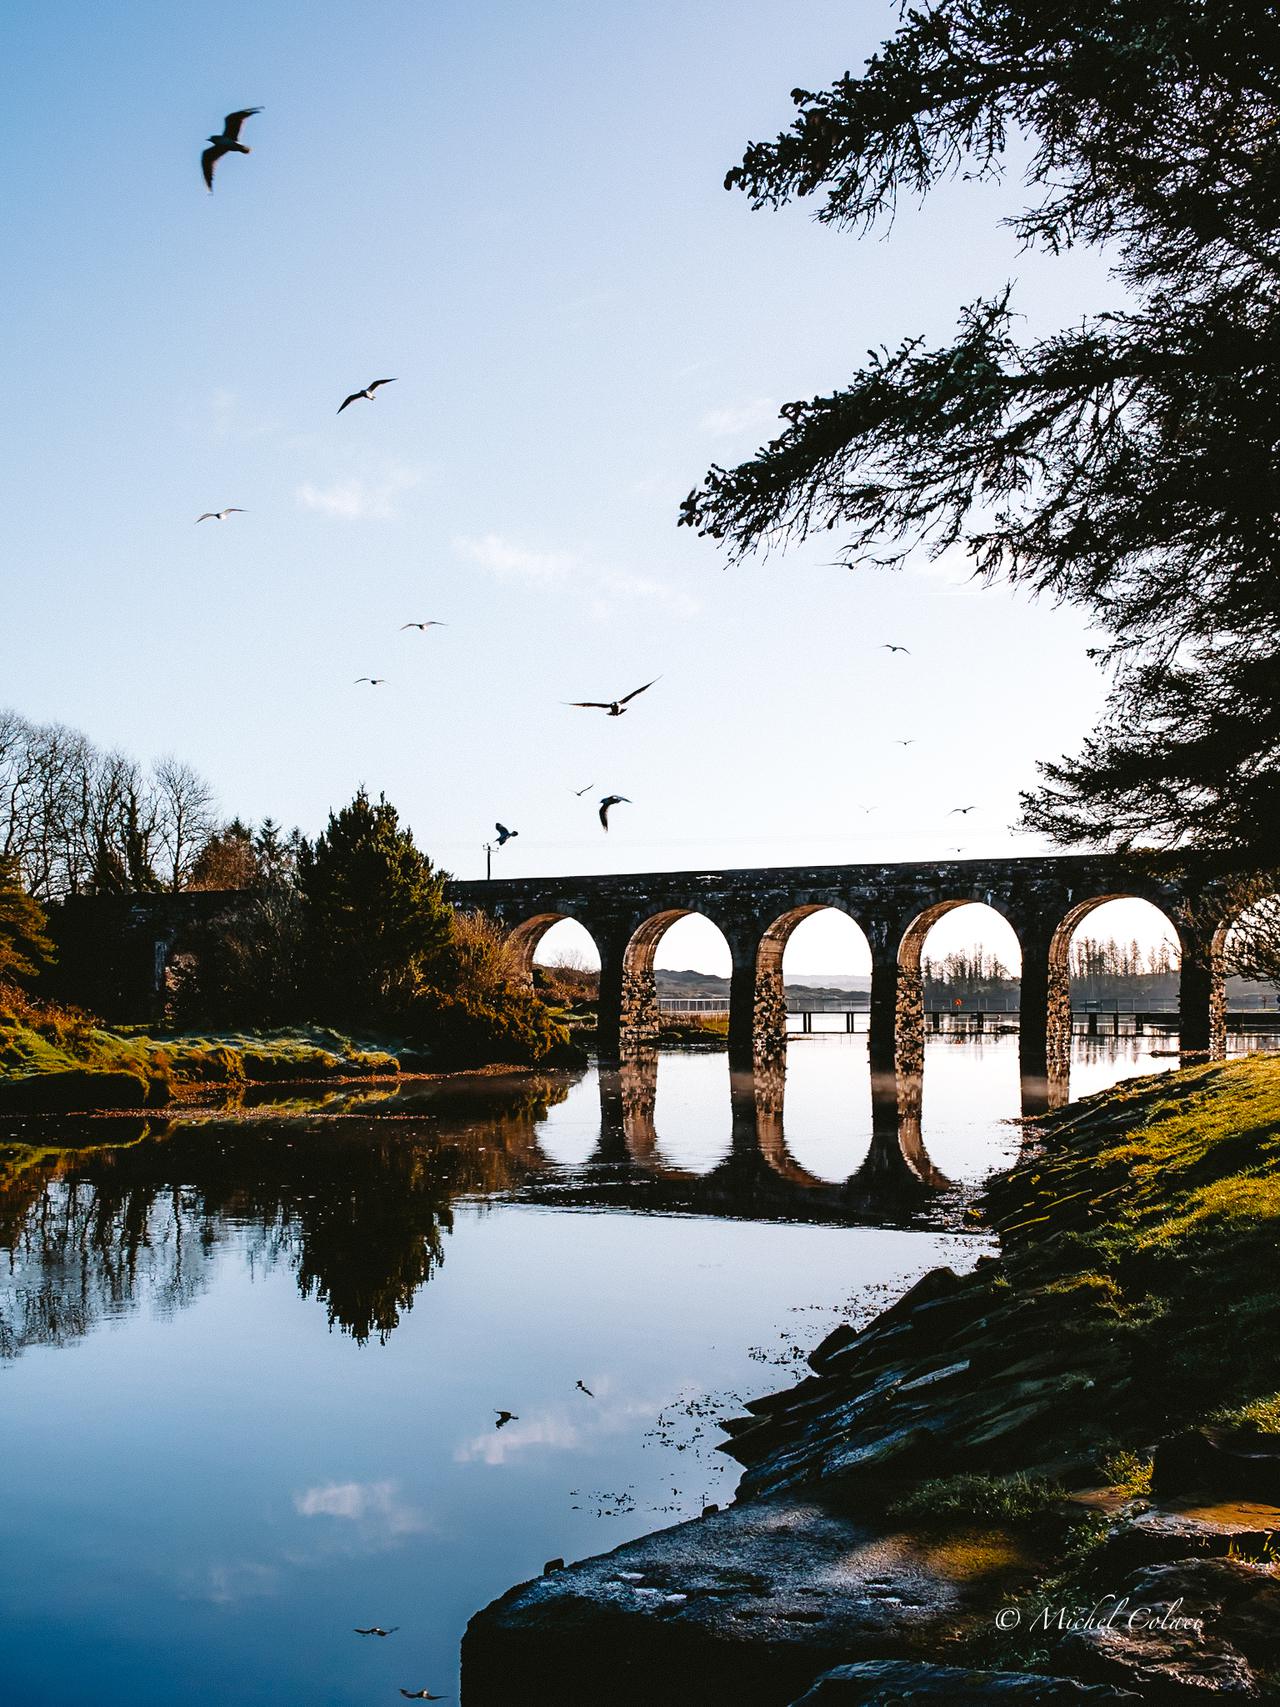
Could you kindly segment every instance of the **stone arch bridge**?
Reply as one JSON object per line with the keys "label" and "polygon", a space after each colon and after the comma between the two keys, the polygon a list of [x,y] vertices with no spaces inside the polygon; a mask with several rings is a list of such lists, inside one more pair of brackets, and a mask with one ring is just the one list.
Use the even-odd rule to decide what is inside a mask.
{"label": "stone arch bridge", "polygon": [[483,910],[507,931],[524,974],[531,978],[535,948],[548,930],[562,919],[574,919],[589,931],[600,952],[599,1049],[606,1061],[655,1039],[659,1023],[653,960],[662,935],[678,918],[697,913],[719,926],[732,955],[729,1038],[731,1060],[741,1067],[775,1058],[785,1050],[784,948],[799,921],[829,907],[851,916],[871,945],[870,1046],[872,1068],[914,1074],[922,1065],[924,1028],[921,952],[929,928],[946,913],[971,901],[986,904],[1007,919],[1022,946],[1020,1049],[1024,1077],[1055,1078],[1067,1069],[1070,1045],[1069,947],[1073,932],[1090,911],[1108,900],[1141,897],[1165,912],[1181,944],[1180,1037],[1183,1053],[1219,1056],[1225,1051],[1224,941],[1233,918],[1224,885],[1194,883],[1183,873],[1106,854],[452,882],[448,897],[460,908]]}

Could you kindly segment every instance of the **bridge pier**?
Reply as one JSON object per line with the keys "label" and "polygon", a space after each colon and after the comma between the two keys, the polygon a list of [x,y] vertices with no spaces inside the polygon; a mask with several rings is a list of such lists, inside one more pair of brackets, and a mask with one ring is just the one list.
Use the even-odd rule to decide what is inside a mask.
{"label": "bridge pier", "polygon": [[1181,966],[1179,984],[1180,1053],[1200,1058],[1224,1059],[1226,1051],[1226,1002],[1224,956],[1226,926],[1210,929],[1178,924],[1181,947]]}
{"label": "bridge pier", "polygon": [[616,1064],[621,1058],[623,1034],[624,986],[627,944],[624,938],[598,936],[597,941],[601,959],[597,1006],[597,1048],[601,1061]]}
{"label": "bridge pier", "polygon": [[868,1026],[869,1030],[868,1051],[873,1074],[894,1073],[896,1060],[899,1014],[900,972],[895,944],[881,939],[872,942],[872,963]]}
{"label": "bridge pier", "polygon": [[1032,935],[1024,930],[1019,933],[1022,952],[1020,983],[1019,1032],[1020,1071],[1024,1080],[1047,1082],[1063,1077],[1069,1069],[1071,1042],[1071,1013],[1068,957],[1070,934],[1047,936],[1041,933]]}

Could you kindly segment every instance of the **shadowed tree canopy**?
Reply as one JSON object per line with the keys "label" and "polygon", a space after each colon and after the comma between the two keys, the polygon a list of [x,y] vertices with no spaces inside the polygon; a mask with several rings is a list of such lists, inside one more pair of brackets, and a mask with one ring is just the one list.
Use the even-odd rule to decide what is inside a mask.
{"label": "shadowed tree canopy", "polygon": [[1008,286],[961,308],[954,340],[937,348],[918,338],[870,352],[865,366],[831,394],[784,405],[781,433],[736,469],[713,467],[683,505],[680,521],[724,543],[732,556],[839,528],[849,565],[899,564],[911,549],[965,549],[977,572],[1085,606],[1109,639],[1099,652],[1113,671],[1105,720],[1078,756],[1043,765],[1040,790],[1023,798],[1027,822],[1065,843],[1198,848],[1228,863],[1280,866],[1280,543],[1277,538],[1277,446],[1280,442],[1280,11],[1257,0],[1222,7],[1205,0],[1083,0],[1072,6],[941,0],[902,12],[899,30],[856,78],[846,74],[824,91],[793,90],[798,118],[776,141],[753,144],[725,181],[763,209],[814,196],[820,222],[860,230],[891,216],[900,196],[921,197],[943,178],[999,173],[1012,140],[1026,159],[1022,208],[1009,221],[1024,243],[1056,253],[1078,243],[1103,247],[1117,283],[1115,307],[1041,339],[1023,338]]}

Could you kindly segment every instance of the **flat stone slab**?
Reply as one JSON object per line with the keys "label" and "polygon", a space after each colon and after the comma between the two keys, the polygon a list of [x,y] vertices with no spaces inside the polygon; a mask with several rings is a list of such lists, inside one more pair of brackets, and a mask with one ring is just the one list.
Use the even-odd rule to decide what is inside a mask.
{"label": "flat stone slab", "polygon": [[907,1704],[932,1703],[936,1707],[984,1707],[989,1702],[1007,1702],[1012,1707],[1100,1707],[1141,1702],[1137,1694],[1105,1686],[1084,1684],[1072,1679],[1021,1673],[985,1671],[901,1661],[878,1661],[842,1666],[822,1676],[793,1707],[903,1707]]}
{"label": "flat stone slab", "polygon": [[1149,1510],[1124,1518],[1109,1535],[1104,1556],[1107,1564],[1123,1571],[1137,1566],[1197,1557],[1233,1557],[1244,1561],[1266,1562],[1280,1555],[1280,1507],[1256,1502],[1231,1501],[1211,1503],[1183,1501],[1154,1506]]}
{"label": "flat stone slab", "polygon": [[1034,1574],[1035,1565],[1005,1533],[983,1531],[931,1543],[906,1534],[879,1533],[819,1504],[774,1500],[749,1503],[668,1529],[513,1589],[472,1618],[462,1646],[464,1707],[525,1707],[530,1700],[556,1701],[558,1707],[623,1707],[672,1698],[706,1707],[786,1707],[818,1674],[852,1658],[923,1655],[962,1624],[978,1605],[990,1605]]}

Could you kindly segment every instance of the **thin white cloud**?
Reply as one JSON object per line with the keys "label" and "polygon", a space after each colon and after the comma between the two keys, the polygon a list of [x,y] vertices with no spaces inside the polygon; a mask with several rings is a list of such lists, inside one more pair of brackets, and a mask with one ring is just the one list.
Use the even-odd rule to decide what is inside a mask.
{"label": "thin white cloud", "polygon": [[220,386],[212,394],[210,409],[211,431],[213,439],[221,441],[233,438],[240,440],[262,437],[280,430],[280,421],[274,417],[250,415],[236,392]]}
{"label": "thin white cloud", "polygon": [[681,616],[692,617],[701,611],[700,602],[680,589],[672,587],[653,577],[622,572],[607,571],[599,575],[597,592],[593,602],[593,614],[602,617],[613,615],[618,604],[648,603],[659,606]]}
{"label": "thin white cloud", "polygon": [[185,1598],[203,1600],[216,1605],[229,1606],[250,1599],[271,1596],[278,1591],[280,1573],[276,1567],[250,1561],[210,1565],[203,1581],[186,1593]]}
{"label": "thin white cloud", "polygon": [[587,1379],[595,1398],[583,1398],[571,1417],[564,1409],[547,1409],[468,1438],[455,1449],[454,1460],[459,1463],[478,1462],[498,1466],[518,1454],[538,1447],[555,1451],[575,1450],[582,1445],[585,1437],[612,1434],[634,1425],[636,1418],[652,1418],[660,1407],[656,1400],[639,1398],[611,1400],[607,1397],[610,1384],[606,1378]]}
{"label": "thin white cloud", "polygon": [[540,582],[562,579],[580,566],[576,554],[559,551],[530,550],[493,531],[478,537],[460,536],[453,540],[454,550],[461,556],[485,568],[504,579],[523,579]]}
{"label": "thin white cloud", "polygon": [[296,489],[296,499],[301,507],[345,521],[392,519],[396,512],[396,499],[420,483],[421,476],[411,469],[395,469],[376,481],[353,477],[322,487],[307,481]]}
{"label": "thin white cloud", "polygon": [[990,588],[981,576],[975,575],[973,562],[963,550],[954,548],[943,552],[937,558],[930,558],[922,552],[916,555],[911,566],[916,574],[931,590],[945,595],[967,597],[983,594],[989,596]]}
{"label": "thin white cloud", "polygon": [[395,1536],[421,1532],[429,1526],[420,1512],[400,1499],[394,1481],[353,1482],[332,1482],[313,1486],[294,1496],[294,1509],[303,1517],[327,1517],[354,1523],[385,1536]]}
{"label": "thin white cloud", "polygon": [[745,403],[717,408],[705,412],[699,423],[701,430],[715,437],[729,437],[745,432],[748,428],[757,429],[774,422],[778,413],[776,404],[767,399],[759,398]]}
{"label": "thin white cloud", "polygon": [[592,565],[577,551],[532,549],[494,531],[480,536],[457,536],[452,543],[456,553],[505,580],[522,580],[538,585],[571,581],[594,618],[605,620],[616,615],[620,609],[642,603],[656,605],[682,616],[692,616],[702,608],[695,598],[653,576]]}
{"label": "thin white cloud", "polygon": [[455,1450],[454,1460],[460,1463],[479,1461],[491,1465],[500,1465],[515,1454],[534,1447],[548,1447],[559,1450],[573,1449],[579,1445],[581,1437],[577,1426],[561,1415],[546,1411],[525,1421],[519,1420],[470,1438]]}

